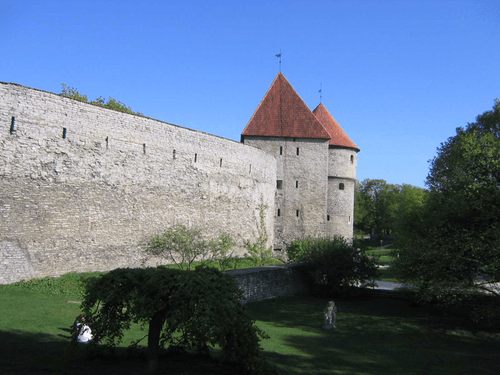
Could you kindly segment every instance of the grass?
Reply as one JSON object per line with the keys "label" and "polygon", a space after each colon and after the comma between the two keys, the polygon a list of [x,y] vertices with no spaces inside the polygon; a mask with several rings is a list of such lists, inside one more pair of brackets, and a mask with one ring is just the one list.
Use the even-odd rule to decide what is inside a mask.
{"label": "grass", "polygon": [[248,305],[250,314],[257,321],[257,325],[270,335],[272,339],[263,341],[266,356],[279,368],[282,374],[354,374],[358,375],[379,374],[389,375],[414,374],[500,374],[500,364],[496,358],[500,347],[500,334],[465,330],[450,326],[431,316],[423,310],[412,308],[407,301],[387,299],[374,299],[343,301],[336,301],[338,310],[337,329],[330,331],[324,331],[320,328],[323,322],[322,310],[326,304],[326,300],[311,298],[287,298],[252,304]]}
{"label": "grass", "polygon": [[[327,300],[309,297],[278,299],[247,305],[249,314],[271,338],[262,342],[266,357],[278,366],[282,374],[349,374],[358,375],[381,374],[500,374],[500,362],[496,360],[500,345],[500,334],[459,328],[429,315],[425,310],[413,308],[407,301],[383,299],[338,300],[337,330],[323,331],[321,327],[323,321],[322,312]],[[0,374],[98,374],[114,375],[143,373],[144,360],[129,356],[124,348],[130,341],[145,336],[137,325],[125,334],[124,344],[113,357],[103,357],[96,361],[83,360],[78,354],[70,350],[70,327],[79,312],[82,281],[92,274],[67,274],[58,279],[41,279],[15,285],[0,286]],[[161,365],[165,374],[232,374],[230,370],[201,359],[185,358],[177,355]]]}

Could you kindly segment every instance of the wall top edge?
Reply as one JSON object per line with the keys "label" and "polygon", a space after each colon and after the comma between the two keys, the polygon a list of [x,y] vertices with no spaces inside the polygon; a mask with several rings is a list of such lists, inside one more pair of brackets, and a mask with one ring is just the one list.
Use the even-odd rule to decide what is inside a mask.
{"label": "wall top edge", "polygon": [[92,106],[92,107],[108,111],[112,111],[116,113],[131,116],[142,118],[175,127],[196,133],[218,138],[225,141],[229,141],[242,146],[243,147],[249,147],[248,145],[244,145],[243,143],[238,141],[202,131],[189,128],[183,126],[170,123],[142,115],[128,113],[113,109],[104,107],[98,104],[94,104],[71,98],[66,97],[55,93],[43,90],[22,85],[17,83],[7,82],[0,81],[0,84],[5,85],[10,85],[19,87],[24,89],[29,90],[40,92],[46,94],[56,96],[63,99],[70,100],[86,105]]}

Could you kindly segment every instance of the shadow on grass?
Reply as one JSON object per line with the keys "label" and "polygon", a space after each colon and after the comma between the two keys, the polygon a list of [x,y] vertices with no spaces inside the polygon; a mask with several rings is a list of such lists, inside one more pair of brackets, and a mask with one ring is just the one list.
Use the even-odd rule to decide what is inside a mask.
{"label": "shadow on grass", "polygon": [[337,329],[329,331],[322,330],[323,319],[322,312],[327,300],[311,298],[298,298],[296,299],[281,299],[248,305],[250,315],[257,320],[257,325],[271,335],[271,340],[263,341],[267,357],[278,366],[282,374],[463,374],[500,374],[500,366],[496,358],[500,345],[499,335],[458,330],[431,316],[425,311],[412,307],[408,301],[381,299],[335,300],[338,310]]}

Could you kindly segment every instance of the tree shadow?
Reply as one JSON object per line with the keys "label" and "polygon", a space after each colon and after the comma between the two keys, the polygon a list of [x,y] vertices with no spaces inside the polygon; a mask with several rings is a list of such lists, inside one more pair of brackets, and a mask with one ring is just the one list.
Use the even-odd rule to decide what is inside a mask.
{"label": "tree shadow", "polygon": [[479,337],[468,331],[458,331],[444,322],[429,315],[427,311],[414,307],[408,301],[384,299],[335,300],[338,310],[337,329],[326,331],[321,329],[323,321],[322,311],[326,304],[326,299],[309,298],[299,298],[283,299],[248,305],[251,318],[279,328],[297,328],[280,338],[284,346],[290,348],[294,355],[286,355],[274,352],[265,352],[266,357],[279,367],[281,374],[442,374],[459,373],[492,374],[500,373],[500,365],[496,359],[500,344],[499,335],[492,339]]}

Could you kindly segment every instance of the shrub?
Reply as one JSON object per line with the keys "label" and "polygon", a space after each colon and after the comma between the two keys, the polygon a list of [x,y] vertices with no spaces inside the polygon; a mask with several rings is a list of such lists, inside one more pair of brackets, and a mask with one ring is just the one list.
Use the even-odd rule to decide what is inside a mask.
{"label": "shrub", "polygon": [[373,281],[377,274],[376,266],[373,260],[360,251],[358,251],[342,237],[336,235],[333,239],[325,238],[308,238],[304,240],[294,241],[287,249],[289,260],[304,263],[307,270],[316,285],[320,286],[323,292],[328,295],[345,296],[352,294],[357,290],[352,287],[365,284],[369,281]]}

